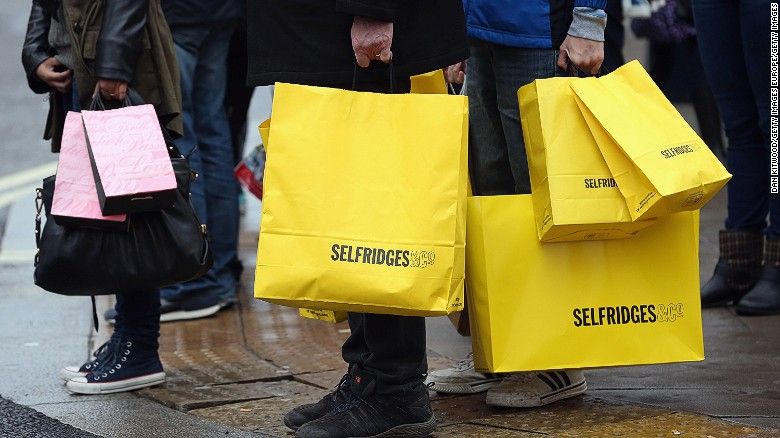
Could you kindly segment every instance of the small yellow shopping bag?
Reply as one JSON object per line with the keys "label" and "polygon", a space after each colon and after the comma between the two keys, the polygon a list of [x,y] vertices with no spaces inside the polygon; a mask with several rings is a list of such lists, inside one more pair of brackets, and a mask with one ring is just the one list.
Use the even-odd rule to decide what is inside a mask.
{"label": "small yellow shopping bag", "polygon": [[330,323],[339,323],[347,320],[348,316],[347,312],[338,312],[323,310],[318,310],[312,309],[302,308],[298,310],[300,315],[305,318],[318,320]]}
{"label": "small yellow shopping bag", "polygon": [[467,264],[468,295],[475,364],[480,371],[509,372],[697,361],[704,359],[699,287],[698,250],[698,212],[683,212],[661,218],[634,238],[598,241],[565,242],[551,245],[541,243],[537,240],[530,195],[469,197],[468,219]]}
{"label": "small yellow shopping bag", "polygon": [[561,77],[534,81],[518,90],[518,98],[529,167],[538,238],[544,242],[551,242],[611,239],[633,237],[640,230],[650,225],[653,221],[641,221],[633,222],[625,201],[579,109],[570,84],[582,79]]}
{"label": "small yellow shopping bag", "polygon": [[444,315],[462,309],[465,255],[465,206],[467,186],[467,102],[464,96],[407,94],[391,95],[277,83],[272,110],[273,122],[267,130],[267,158],[264,197],[254,296],[270,302],[300,308],[423,316]]}
{"label": "small yellow shopping bag", "polygon": [[659,89],[638,61],[633,61],[600,78],[586,78],[572,83],[580,110],[585,118],[628,206],[632,219],[636,220],[656,217],[674,212],[701,209],[732,177],[720,162]]}

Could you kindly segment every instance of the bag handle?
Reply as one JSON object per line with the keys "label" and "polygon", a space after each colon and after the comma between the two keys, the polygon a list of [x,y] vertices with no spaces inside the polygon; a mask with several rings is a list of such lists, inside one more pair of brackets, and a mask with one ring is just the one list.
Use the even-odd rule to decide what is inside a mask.
{"label": "bag handle", "polygon": [[[114,109],[146,104],[139,93],[134,88],[128,88],[125,98],[122,102],[112,105],[106,105],[97,87],[87,110],[94,111],[104,111],[108,109]],[[175,144],[173,138],[167,128],[160,122],[160,126],[162,134],[171,158],[181,158],[179,157],[189,158],[189,155],[185,157],[179,150]],[[190,155],[196,150],[197,145],[190,154]]]}
{"label": "bag handle", "polygon": [[[390,87],[390,94],[394,94],[394,76],[393,63],[392,58],[388,64]],[[358,65],[355,61],[354,66],[352,84],[351,90],[355,92],[356,85],[357,83]]]}
{"label": "bag handle", "polygon": [[566,57],[568,67],[566,71],[569,77],[578,77],[582,78],[587,77],[595,77],[597,78],[606,74],[611,73],[604,66],[603,61],[599,68],[598,72],[594,74],[592,73],[586,72],[575,65],[571,60],[569,56],[568,52],[564,52]]}

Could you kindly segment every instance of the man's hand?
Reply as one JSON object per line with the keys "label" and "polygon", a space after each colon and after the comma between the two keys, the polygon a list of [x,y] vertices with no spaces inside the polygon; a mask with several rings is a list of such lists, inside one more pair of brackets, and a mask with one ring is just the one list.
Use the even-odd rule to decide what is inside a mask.
{"label": "man's hand", "polygon": [[100,78],[97,83],[97,88],[104,99],[108,100],[123,101],[127,94],[128,83],[120,80],[104,79]]}
{"label": "man's hand", "polygon": [[569,62],[582,71],[593,75],[597,74],[604,60],[604,43],[602,42],[579,38],[568,35],[564,40],[560,48],[557,66],[563,70],[569,71]]}
{"label": "man's hand", "polygon": [[393,23],[374,20],[369,18],[355,16],[351,30],[352,45],[357,63],[361,67],[368,67],[372,60],[379,60],[385,63],[389,63],[392,58],[391,48],[393,36]]}
{"label": "man's hand", "polygon": [[34,74],[43,82],[53,89],[54,89],[61,93],[66,93],[70,88],[72,77],[72,71],[68,69],[55,58],[54,57],[50,57],[37,66]]}
{"label": "man's hand", "polygon": [[444,71],[446,81],[449,83],[459,84],[463,84],[465,79],[466,65],[466,61],[462,61],[458,63],[447,67],[446,67]]}

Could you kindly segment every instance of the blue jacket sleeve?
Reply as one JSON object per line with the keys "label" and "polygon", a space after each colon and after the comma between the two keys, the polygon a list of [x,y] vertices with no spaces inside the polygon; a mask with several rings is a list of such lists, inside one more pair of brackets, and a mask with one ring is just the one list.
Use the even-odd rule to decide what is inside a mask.
{"label": "blue jacket sleeve", "polygon": [[[574,7],[587,7],[597,9],[606,9],[607,0],[574,0]],[[614,1],[622,1],[620,0],[611,0]]]}

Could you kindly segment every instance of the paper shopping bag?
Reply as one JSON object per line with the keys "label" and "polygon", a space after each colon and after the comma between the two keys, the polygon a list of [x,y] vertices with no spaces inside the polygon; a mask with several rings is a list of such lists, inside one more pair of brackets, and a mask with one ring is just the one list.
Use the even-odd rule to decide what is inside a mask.
{"label": "paper shopping bag", "polygon": [[420,94],[448,94],[447,84],[444,77],[443,70],[439,69],[431,72],[413,76],[410,78],[411,82],[411,87],[410,92]]}
{"label": "paper shopping bag", "polygon": [[255,297],[283,305],[326,310],[424,316],[443,315],[462,309],[465,245],[465,205],[467,181],[467,102],[463,96],[403,94],[391,95],[277,83],[268,135],[265,188],[255,284]]}
{"label": "paper shopping bag", "polygon": [[77,112],[68,112],[65,121],[57,169],[57,175],[51,207],[51,215],[57,224],[63,226],[80,226],[115,231],[128,231],[129,223],[128,216],[124,214],[109,216],[104,216],[101,211],[100,204],[86,143],[81,114]]}
{"label": "paper shopping bag", "polygon": [[586,78],[572,83],[580,109],[627,203],[632,220],[646,219],[680,211],[701,209],[732,177],[717,158],[658,88],[638,61],[633,61],[600,78]]}
{"label": "paper shopping bag", "polygon": [[683,212],[661,218],[634,238],[598,241],[565,242],[552,245],[540,243],[536,237],[531,195],[470,197],[468,211],[467,272],[472,339],[476,366],[480,371],[509,372],[647,364],[704,360],[699,294],[698,235],[698,212]]}
{"label": "paper shopping bag", "polygon": [[173,206],[176,195],[177,185],[170,157],[154,107],[146,104],[99,111],[82,111],[83,123],[102,213],[106,215],[159,210]]}
{"label": "paper shopping bag", "polygon": [[561,77],[534,81],[518,90],[518,99],[532,187],[532,196],[539,240],[546,242],[611,239],[633,237],[640,230],[650,225],[651,221],[633,222],[625,201],[578,107],[570,84],[582,79]]}
{"label": "paper shopping bag", "polygon": [[313,319],[322,321],[330,323],[339,323],[347,320],[348,316],[347,312],[336,312],[332,311],[322,310],[308,309],[302,308],[298,310],[300,315],[301,316],[308,319]]}

